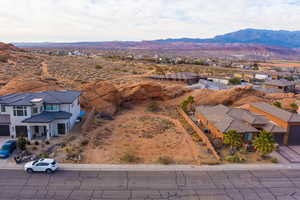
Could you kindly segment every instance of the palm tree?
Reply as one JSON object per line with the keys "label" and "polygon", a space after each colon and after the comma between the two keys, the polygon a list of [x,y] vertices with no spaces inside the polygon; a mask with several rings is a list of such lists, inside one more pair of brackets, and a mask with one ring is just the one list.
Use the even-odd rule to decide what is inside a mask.
{"label": "palm tree", "polygon": [[260,153],[262,157],[263,157],[272,152],[275,150],[275,141],[272,134],[268,132],[263,130],[259,134],[255,139],[254,142],[254,146],[257,151],[258,152]]}
{"label": "palm tree", "polygon": [[235,146],[237,148],[242,146],[242,138],[240,134],[238,134],[236,130],[229,130],[228,132],[224,134],[224,140],[223,138],[224,144],[230,145],[230,146],[232,150]]}

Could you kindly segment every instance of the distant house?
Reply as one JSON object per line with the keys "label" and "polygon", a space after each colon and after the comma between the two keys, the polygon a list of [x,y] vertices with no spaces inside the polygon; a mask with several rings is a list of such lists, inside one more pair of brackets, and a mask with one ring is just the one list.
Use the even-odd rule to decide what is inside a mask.
{"label": "distant house", "polygon": [[222,83],[220,84],[228,85],[229,83],[229,78],[225,77],[217,77],[213,76],[215,77],[208,77],[207,80],[217,83]]}
{"label": "distant house", "polygon": [[284,93],[290,93],[288,92],[294,93],[295,91],[295,89],[296,83],[292,81],[289,81],[285,79],[282,79],[278,80],[273,80],[267,81],[265,82],[263,87],[266,88],[274,88],[279,90]]}
{"label": "distant house", "polygon": [[196,108],[195,117],[199,122],[203,126],[209,129],[211,133],[214,137],[223,139],[225,133],[231,130],[237,131],[241,136],[245,142],[251,143],[254,138],[261,130],[265,130],[273,134],[275,138],[279,138],[278,143],[282,143],[281,136],[286,134],[286,130],[281,127],[274,122],[267,118],[263,115],[245,109],[239,108],[230,108],[223,105],[218,105],[216,106],[200,106]]}
{"label": "distant house", "polygon": [[234,77],[238,78],[245,81],[250,82],[250,83],[256,81],[263,81],[270,80],[272,79],[270,75],[265,73],[259,72],[254,72],[249,71],[245,72],[238,72],[234,73]]}
{"label": "distant house", "polygon": [[203,89],[205,88],[213,90],[225,90],[230,88],[230,87],[222,83],[207,81],[209,80],[198,80],[200,81],[196,84],[190,85],[185,88],[187,88],[195,90],[198,89]]}
{"label": "distant house", "polygon": [[149,78],[153,79],[162,80],[179,81],[184,82],[190,85],[197,83],[201,79],[206,79],[206,77],[202,75],[196,73],[190,72],[177,72],[179,73],[172,74],[160,75],[150,76]]}
{"label": "distant house", "polygon": [[282,143],[286,145],[299,145],[300,143],[300,115],[298,114],[289,112],[276,107],[266,103],[261,102],[259,103],[254,103],[250,104],[248,109],[252,112],[254,112],[263,115],[267,118],[272,121],[278,125],[286,131],[286,134],[282,134],[277,136],[277,141],[283,141]]}
{"label": "distant house", "polygon": [[23,93],[10,94],[0,97],[0,136],[8,136],[15,137],[24,136],[29,140],[41,138],[50,139],[51,137],[63,135],[71,130],[80,114],[80,103],[79,99],[81,92],[77,91],[43,91],[45,92]]}

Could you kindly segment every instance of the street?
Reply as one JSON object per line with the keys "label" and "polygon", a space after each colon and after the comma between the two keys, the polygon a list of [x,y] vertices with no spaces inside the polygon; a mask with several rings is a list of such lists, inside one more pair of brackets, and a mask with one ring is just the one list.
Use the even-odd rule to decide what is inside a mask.
{"label": "street", "polygon": [[86,200],[93,199],[97,200],[108,199],[118,199],[122,200],[127,199],[140,200],[144,199],[187,200],[233,200],[254,200],[259,199],[264,200],[279,199],[277,200],[294,199],[300,199],[300,170],[247,171],[184,171],[150,172],[118,171],[59,171],[51,175],[40,173],[28,174],[20,170],[0,170],[0,200],[51,200]]}

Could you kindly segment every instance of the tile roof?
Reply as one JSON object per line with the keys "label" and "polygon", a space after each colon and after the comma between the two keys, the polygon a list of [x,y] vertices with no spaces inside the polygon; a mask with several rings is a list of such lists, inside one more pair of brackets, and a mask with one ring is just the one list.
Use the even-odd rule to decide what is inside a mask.
{"label": "tile roof", "polygon": [[44,103],[51,104],[69,104],[73,102],[81,93],[80,91],[64,90],[62,91],[47,91],[39,92],[19,93],[11,94],[4,96],[0,97],[0,104],[3,104],[13,106],[28,106],[32,105],[32,104],[31,100],[34,99],[38,98],[42,98]]}
{"label": "tile roof", "polygon": [[157,79],[172,79],[185,80],[194,79],[207,78],[204,76],[196,73],[190,72],[178,72],[178,73],[162,75],[150,76],[150,78]]}
{"label": "tile roof", "polygon": [[60,119],[69,119],[72,115],[73,114],[66,112],[61,111],[57,112],[42,112],[41,114],[35,115],[30,118],[24,120],[23,123],[49,123],[55,120]]}
{"label": "tile roof", "polygon": [[275,124],[262,115],[257,114],[245,109],[239,108],[229,108],[223,105],[219,105],[215,106],[201,106],[196,108],[196,117],[199,111],[203,116],[216,126],[220,131],[224,133],[230,130],[235,130],[239,133],[256,132],[260,131],[253,126],[260,126],[265,130],[272,133],[285,133],[286,131]]}
{"label": "tile roof", "polygon": [[278,80],[271,80],[264,83],[266,85],[270,85],[274,86],[283,87],[291,86],[295,85],[295,82],[286,80],[287,79],[282,79]]}
{"label": "tile roof", "polygon": [[254,103],[250,104],[250,105],[259,109],[263,111],[264,112],[268,113],[284,121],[289,122],[300,122],[300,115],[298,114],[289,112],[276,107],[264,102],[257,102],[259,103]]}
{"label": "tile roof", "polygon": [[271,133],[284,133],[287,131],[282,128],[271,122],[270,122],[268,123],[263,126],[263,130],[264,130]]}
{"label": "tile roof", "polygon": [[198,112],[199,112],[204,115],[207,119],[215,125],[220,131],[224,133],[230,130],[235,130],[239,133],[254,132],[259,132],[258,130],[239,118],[236,118],[236,111],[232,109],[222,105],[218,105],[216,106],[201,106],[196,108],[196,116]]}

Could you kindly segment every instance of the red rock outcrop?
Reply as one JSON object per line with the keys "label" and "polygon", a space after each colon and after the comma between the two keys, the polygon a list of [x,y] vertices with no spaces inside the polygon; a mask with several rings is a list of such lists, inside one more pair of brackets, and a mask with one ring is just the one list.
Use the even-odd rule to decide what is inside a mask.
{"label": "red rock outcrop", "polygon": [[86,84],[80,88],[83,92],[81,98],[82,107],[89,108],[95,107],[96,111],[112,115],[115,114],[122,100],[121,95],[117,89],[115,88],[113,84],[107,81],[101,81],[99,82]]}

